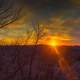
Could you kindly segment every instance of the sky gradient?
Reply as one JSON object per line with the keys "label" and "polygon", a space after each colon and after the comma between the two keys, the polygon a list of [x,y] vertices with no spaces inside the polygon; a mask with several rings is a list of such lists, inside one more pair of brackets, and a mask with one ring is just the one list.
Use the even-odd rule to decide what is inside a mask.
{"label": "sky gradient", "polygon": [[[0,28],[0,39],[9,38],[21,38],[28,37],[28,33],[33,33],[30,35],[32,35],[31,39],[34,39],[34,33],[33,26],[34,26],[38,23],[40,23],[41,26],[45,26],[45,31],[46,29],[47,35],[43,38],[47,39],[45,41],[49,39],[53,39],[52,38],[52,37],[59,36],[57,37],[65,38],[65,37],[69,39],[69,42],[74,43],[78,43],[76,44],[80,43],[80,0],[14,0],[14,4],[12,5],[11,9],[8,9],[8,11],[4,13],[4,12],[11,3],[13,0],[0,0],[0,25],[4,24],[10,21],[14,18],[14,14],[15,15],[19,17],[19,19],[12,23],[3,27],[4,28]],[[20,16],[15,14],[18,14],[19,7],[20,9],[22,6],[22,11]],[[51,36],[51,38],[49,37]],[[6,17],[7,16],[9,17]]]}

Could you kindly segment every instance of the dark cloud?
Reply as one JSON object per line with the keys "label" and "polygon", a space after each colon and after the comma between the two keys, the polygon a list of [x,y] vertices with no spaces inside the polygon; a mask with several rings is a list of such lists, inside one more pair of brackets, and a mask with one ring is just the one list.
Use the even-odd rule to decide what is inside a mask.
{"label": "dark cloud", "polygon": [[22,0],[22,4],[23,2],[27,7],[32,9],[34,13],[35,17],[34,15],[35,19],[37,18],[38,19],[42,19],[46,20],[53,16],[57,16],[60,15],[65,17],[63,18],[72,17],[78,17],[80,12],[79,6],[78,2],[80,2],[79,0]]}
{"label": "dark cloud", "polygon": [[80,2],[79,0],[23,0],[24,3],[25,1],[25,5],[27,5],[31,8],[36,12],[44,14],[44,13],[48,14],[46,13],[53,13],[57,11],[65,10],[69,9],[73,9],[80,6],[79,5],[78,3]]}
{"label": "dark cloud", "polygon": [[[15,6],[18,5],[17,7],[19,7],[23,5],[25,5],[26,10],[27,12],[27,7],[32,9],[33,11],[34,13],[35,11],[35,15],[36,13],[38,17],[43,17],[47,16],[45,17],[49,16],[49,17],[54,14],[59,14],[59,12],[69,10],[67,9],[72,9],[73,8],[74,10],[74,6],[77,6],[77,4],[75,5],[74,3],[78,3],[78,0],[77,1],[75,0],[0,0],[0,13],[3,12],[9,8],[9,7],[12,9],[16,9],[16,7]],[[12,12],[13,11],[8,11],[8,13]],[[15,7],[12,8],[11,7],[12,5]],[[17,11],[14,12],[17,13]]]}
{"label": "dark cloud", "polygon": [[49,7],[52,7],[53,9],[57,8],[58,9],[62,8],[66,8],[70,6],[70,0],[25,0],[25,1],[28,5],[33,7],[36,8],[41,9]]}
{"label": "dark cloud", "polygon": [[47,16],[54,14],[56,14],[57,11],[65,10],[66,9],[70,9],[71,7],[71,1],[69,0],[24,0],[25,4],[26,5],[30,8],[33,9],[33,10],[37,15],[41,17],[42,15],[42,17]]}

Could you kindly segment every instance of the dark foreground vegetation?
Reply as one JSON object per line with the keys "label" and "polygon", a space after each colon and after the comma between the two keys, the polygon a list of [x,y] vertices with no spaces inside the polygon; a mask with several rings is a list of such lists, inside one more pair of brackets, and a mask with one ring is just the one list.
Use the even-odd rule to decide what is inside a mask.
{"label": "dark foreground vegetation", "polygon": [[[65,77],[65,76],[61,71],[58,64],[54,48],[49,46],[0,46],[0,80],[68,80]],[[70,66],[74,69],[76,73],[78,78],[75,80],[80,80],[80,47],[78,46],[73,46],[75,47],[69,46],[65,46],[63,47],[58,47],[59,52],[64,55],[65,59],[68,61]]]}

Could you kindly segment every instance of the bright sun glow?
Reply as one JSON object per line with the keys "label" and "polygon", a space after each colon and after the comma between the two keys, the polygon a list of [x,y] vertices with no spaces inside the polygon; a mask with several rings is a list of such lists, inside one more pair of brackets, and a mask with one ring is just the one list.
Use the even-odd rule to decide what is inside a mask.
{"label": "bright sun glow", "polygon": [[68,42],[66,42],[70,40],[70,39],[62,37],[56,36],[52,36],[48,42],[49,45],[52,46],[57,46],[68,45]]}
{"label": "bright sun glow", "polygon": [[49,43],[49,45],[54,46],[58,46],[59,44],[57,40],[51,40]]}

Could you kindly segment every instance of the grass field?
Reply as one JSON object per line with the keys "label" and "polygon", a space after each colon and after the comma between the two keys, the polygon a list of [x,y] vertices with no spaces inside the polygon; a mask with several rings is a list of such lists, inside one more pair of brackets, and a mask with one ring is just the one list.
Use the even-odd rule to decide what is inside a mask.
{"label": "grass field", "polygon": [[76,77],[76,79],[72,79],[72,78],[70,79],[71,76],[67,78],[66,75],[69,74],[69,70],[68,72],[67,69],[66,65],[65,63],[64,67],[66,67],[66,68],[62,68],[65,69],[66,69],[66,71],[64,70],[63,72],[62,70],[60,67],[59,62],[60,58],[59,60],[54,49],[54,47],[48,46],[0,46],[0,80],[80,80],[80,47],[78,46],[65,46],[57,47],[57,48],[61,55],[63,55],[64,59],[66,60],[68,65],[73,72],[73,69]]}

